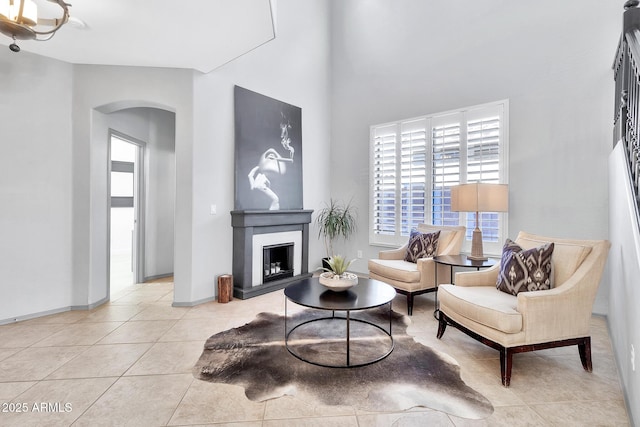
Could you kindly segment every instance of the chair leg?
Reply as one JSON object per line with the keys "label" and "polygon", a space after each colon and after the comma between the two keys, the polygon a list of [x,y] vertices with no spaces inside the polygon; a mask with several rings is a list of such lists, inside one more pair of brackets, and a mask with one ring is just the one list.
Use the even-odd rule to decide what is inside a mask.
{"label": "chair leg", "polygon": [[500,348],[501,377],[503,386],[509,387],[510,383],[511,374],[512,368],[512,360],[513,352],[508,348]]}
{"label": "chair leg", "polygon": [[444,316],[442,312],[440,312],[438,317],[439,327],[438,325],[437,338],[441,339],[444,333],[447,326],[447,322],[444,318]]}
{"label": "chair leg", "polygon": [[582,343],[579,343],[578,346],[581,362],[583,367],[585,371],[592,372],[592,367],[591,348],[590,337],[585,337]]}
{"label": "chair leg", "polygon": [[407,305],[408,315],[410,316],[412,315],[413,305],[414,296],[413,295],[410,291],[408,294],[407,292]]}

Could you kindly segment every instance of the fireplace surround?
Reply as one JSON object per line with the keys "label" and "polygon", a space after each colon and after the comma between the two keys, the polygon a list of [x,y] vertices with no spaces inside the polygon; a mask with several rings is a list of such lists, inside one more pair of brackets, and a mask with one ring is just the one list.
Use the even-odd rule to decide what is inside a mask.
{"label": "fireplace surround", "polygon": [[[309,226],[311,219],[312,210],[235,210],[230,212],[233,231],[233,267],[234,297],[241,299],[246,299],[286,287],[289,284],[303,278],[312,277],[308,270]],[[264,247],[289,243],[295,241],[294,256],[294,268],[287,267],[294,273],[280,276],[270,276],[268,281],[263,280],[264,270]],[[276,241],[282,236],[282,242],[272,242],[270,238],[271,233]],[[263,244],[256,244],[256,242],[267,242]]]}

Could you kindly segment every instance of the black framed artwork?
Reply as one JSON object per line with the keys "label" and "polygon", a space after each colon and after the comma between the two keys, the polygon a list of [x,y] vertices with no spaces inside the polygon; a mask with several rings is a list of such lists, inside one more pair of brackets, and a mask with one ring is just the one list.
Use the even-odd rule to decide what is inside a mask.
{"label": "black framed artwork", "polygon": [[303,208],[301,108],[286,103],[257,93],[235,85],[234,92],[235,135],[235,210],[294,210]]}

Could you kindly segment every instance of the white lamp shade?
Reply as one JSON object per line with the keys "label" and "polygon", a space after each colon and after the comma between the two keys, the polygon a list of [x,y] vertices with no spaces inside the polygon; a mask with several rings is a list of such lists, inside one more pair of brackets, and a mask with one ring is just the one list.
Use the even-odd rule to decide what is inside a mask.
{"label": "white lamp shade", "polygon": [[471,184],[464,184],[451,187],[451,210],[463,212],[508,212],[508,185],[502,184],[473,183]]}

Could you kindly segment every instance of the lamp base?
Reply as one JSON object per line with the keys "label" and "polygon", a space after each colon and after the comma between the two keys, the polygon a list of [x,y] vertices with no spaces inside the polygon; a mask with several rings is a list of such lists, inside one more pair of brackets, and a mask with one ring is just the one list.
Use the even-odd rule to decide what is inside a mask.
{"label": "lamp base", "polygon": [[471,255],[468,255],[467,258],[474,260],[486,260],[489,258],[484,256],[483,252],[482,235],[481,229],[477,228],[473,230],[472,245]]}

